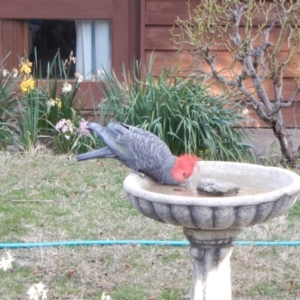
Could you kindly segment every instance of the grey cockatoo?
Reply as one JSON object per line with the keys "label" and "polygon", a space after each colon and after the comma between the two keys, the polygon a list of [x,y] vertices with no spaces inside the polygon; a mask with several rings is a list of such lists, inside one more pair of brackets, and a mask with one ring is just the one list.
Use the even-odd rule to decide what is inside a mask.
{"label": "grey cockatoo", "polygon": [[127,166],[132,169],[150,176],[159,183],[170,185],[179,185],[191,176],[197,166],[199,158],[193,155],[187,154],[177,157],[173,155],[167,145],[159,138],[155,135],[147,131],[118,122],[110,122],[106,128],[94,122],[90,122],[87,126],[91,130],[97,133],[103,140],[106,143],[107,147],[81,154],[76,156],[77,161],[81,161],[99,158],[117,158]]}

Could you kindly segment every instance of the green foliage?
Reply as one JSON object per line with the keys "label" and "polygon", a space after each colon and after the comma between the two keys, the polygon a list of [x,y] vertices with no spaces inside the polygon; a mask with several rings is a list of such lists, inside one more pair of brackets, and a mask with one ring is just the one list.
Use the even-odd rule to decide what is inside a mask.
{"label": "green foliage", "polygon": [[163,300],[167,300],[180,299],[184,297],[184,296],[180,290],[175,288],[175,289],[173,288],[171,289],[164,289],[162,292],[162,298]]}
{"label": "green foliage", "polygon": [[[0,232],[2,243],[63,241],[68,240],[183,240],[184,235],[178,226],[171,226],[146,218],[135,209],[111,204],[127,200],[121,183],[128,173],[128,168],[114,159],[109,159],[96,163],[92,161],[82,164],[63,156],[21,154],[9,155],[0,151],[0,162],[2,174],[0,189],[0,205],[1,221]],[[103,293],[115,300],[126,299],[151,299],[164,300],[186,299],[190,289],[192,270],[192,258],[188,253],[188,247],[118,245],[101,247],[94,246],[60,247],[50,247],[25,249],[1,249],[0,259],[7,256],[8,250],[14,259],[12,269],[7,271],[0,270],[3,299],[28,299],[26,292],[31,284],[43,281],[48,291],[48,299],[83,299],[100,300]],[[233,292],[233,299],[276,299],[295,300],[300,293],[299,278],[300,267],[299,258],[299,247],[273,247],[235,246],[232,257],[232,274],[235,285]],[[299,239],[299,217],[286,216],[269,220],[267,224],[248,227],[239,236],[239,240],[252,241],[258,240],[272,241],[272,233],[276,233],[277,239],[282,241]],[[288,293],[286,288],[290,280],[294,282],[293,289]],[[273,284],[267,284],[268,288],[262,286],[261,282]]]}
{"label": "green foliage", "polygon": [[33,148],[39,138],[43,133],[43,126],[44,108],[46,100],[45,96],[42,92],[37,89],[32,89],[32,90],[24,94],[23,97],[17,99],[18,101],[18,105],[16,108],[17,113],[15,115],[11,114],[11,119],[15,119],[18,129],[17,134],[15,134],[13,138],[14,144],[18,145],[18,147],[24,151]]}
{"label": "green foliage", "polygon": [[11,139],[14,129],[15,131],[15,126],[10,122],[10,118],[11,114],[15,109],[17,102],[16,96],[18,92],[18,81],[20,78],[14,70],[9,71],[5,69],[4,65],[6,60],[9,55],[8,54],[0,64],[0,147],[6,146]]}
{"label": "green foliage", "polygon": [[97,142],[94,137],[86,128],[86,122],[82,119],[77,127],[78,122],[79,123],[77,118],[73,124],[70,120],[63,119],[57,123],[56,128],[56,133],[54,137],[55,141],[56,147],[60,152],[65,153],[70,153],[68,152],[77,153],[83,153],[96,147],[97,147]]}
{"label": "green foliage", "polygon": [[289,217],[292,217],[299,218],[300,214],[300,201],[298,200],[289,211]]}
{"label": "green foliage", "polygon": [[[73,86],[68,82],[70,67],[72,63],[72,56],[70,56],[70,60],[62,61],[59,50],[52,61],[48,63],[47,70],[47,77],[42,79],[42,67],[41,63],[36,64],[34,72],[36,78],[39,83],[39,88],[47,95],[48,101],[47,113],[46,116],[48,124],[56,124],[62,119],[68,119],[74,122],[83,107],[80,100],[77,97],[77,93],[79,89],[81,79],[78,75]],[[58,91],[59,81],[63,82],[61,92]],[[35,61],[38,61],[37,52],[36,55]]]}
{"label": "green foliage", "polygon": [[[14,80],[14,73],[1,69],[0,98],[0,139],[2,147],[8,144],[12,144],[17,145],[20,150],[26,151],[35,146],[42,140],[47,141],[47,145],[51,145],[59,152],[67,153],[71,151],[77,153],[85,152],[95,146],[95,141],[91,134],[82,128],[83,119],[81,112],[83,106],[80,98],[76,97],[82,77],[80,74],[75,74],[76,80],[73,85],[68,82],[68,78],[71,64],[74,58],[70,54],[70,60],[63,61],[58,51],[53,60],[47,64],[47,78],[42,78],[42,66],[38,61],[37,53],[35,53],[35,59],[36,63],[32,73],[32,63],[24,58],[20,58],[20,76]],[[58,122],[67,124],[67,132],[65,132],[66,127],[57,128]],[[57,89],[61,86],[61,82],[63,82],[61,92]]]}
{"label": "green foliage", "polygon": [[242,140],[242,131],[235,130],[234,126],[238,126],[243,116],[236,112],[239,104],[232,101],[224,95],[216,97],[209,92],[208,88],[203,85],[204,77],[193,74],[180,77],[178,75],[178,68],[169,69],[163,68],[158,77],[154,76],[152,68],[153,61],[150,60],[148,69],[141,78],[141,68],[138,64],[134,66],[132,74],[124,73],[124,82],[120,81],[114,73],[110,75],[106,73],[100,85],[105,95],[99,106],[101,119],[100,123],[106,123],[113,119],[151,131],[157,135],[166,142],[174,154],[191,153],[209,153],[209,158],[217,160],[243,160],[247,152],[247,147]]}
{"label": "green foliage", "polygon": [[146,294],[143,290],[143,289],[138,286],[134,285],[132,286],[124,287],[116,289],[113,293],[113,297],[116,299],[121,300],[137,300],[146,299]]}

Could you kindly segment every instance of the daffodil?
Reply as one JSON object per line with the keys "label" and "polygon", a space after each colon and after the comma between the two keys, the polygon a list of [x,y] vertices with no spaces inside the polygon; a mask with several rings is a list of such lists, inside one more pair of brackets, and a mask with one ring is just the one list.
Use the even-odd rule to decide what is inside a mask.
{"label": "daffodil", "polygon": [[51,107],[56,105],[60,110],[61,108],[61,99],[57,98],[54,99],[50,98],[46,103],[48,107]]}
{"label": "daffodil", "polygon": [[56,98],[55,101],[55,103],[60,110],[61,108],[61,104],[62,106],[61,99],[57,98]]}
{"label": "daffodil", "polygon": [[5,69],[4,68],[2,72],[3,76],[3,77],[7,77],[9,75],[9,71]]}
{"label": "daffodil", "polygon": [[22,60],[21,58],[20,67],[20,72],[23,73],[27,74],[27,75],[31,73],[32,64],[27,58],[25,61],[24,57]]}
{"label": "daffodil", "polygon": [[78,71],[76,72],[75,73],[75,78],[76,78],[78,83],[82,82],[84,78],[84,76]]}
{"label": "daffodil", "polygon": [[12,71],[12,77],[15,78],[18,76],[18,70],[15,68],[13,68]]}
{"label": "daffodil", "polygon": [[97,72],[97,76],[100,77],[104,76],[105,75],[105,71],[100,69],[98,69]]}
{"label": "daffodil", "polygon": [[46,102],[47,106],[49,106],[50,107],[55,106],[55,100],[51,99],[47,100],[47,104]]}
{"label": "daffodil", "polygon": [[72,85],[67,82],[64,82],[62,89],[63,94],[64,93],[67,93],[71,91],[72,89]]}
{"label": "daffodil", "polygon": [[0,262],[0,269],[5,270],[3,271],[7,271],[7,270],[12,268],[12,261],[14,261],[14,260],[8,251],[7,253],[6,251],[7,257],[7,258],[2,257],[1,261]]}
{"label": "daffodil", "polygon": [[75,65],[76,61],[76,57],[73,56],[73,51],[71,51],[69,56],[70,64],[72,61]]}
{"label": "daffodil", "polygon": [[41,282],[40,283],[32,285],[27,292],[27,293],[29,296],[29,300],[39,300],[39,299],[43,300],[47,299],[47,294],[48,290],[45,289],[45,285]]}
{"label": "daffodil", "polygon": [[28,65],[24,64],[20,67],[20,73],[30,74],[31,73],[31,69]]}
{"label": "daffodil", "polygon": [[105,292],[104,291],[101,297],[101,300],[111,300],[111,298],[108,294],[107,296]]}
{"label": "daffodil", "polygon": [[20,87],[23,93],[24,91],[24,93],[28,92],[34,88],[34,85],[35,83],[32,77],[28,77],[30,78],[25,79],[21,82]]}

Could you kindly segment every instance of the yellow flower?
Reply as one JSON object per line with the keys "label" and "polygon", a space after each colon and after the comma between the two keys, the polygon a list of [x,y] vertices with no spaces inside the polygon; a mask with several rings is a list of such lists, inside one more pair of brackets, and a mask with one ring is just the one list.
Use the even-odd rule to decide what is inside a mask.
{"label": "yellow flower", "polygon": [[27,79],[25,79],[21,82],[20,87],[22,91],[22,92],[26,93],[24,92],[28,92],[34,88],[34,83],[35,83],[32,77],[31,77]]}
{"label": "yellow flower", "polygon": [[24,64],[22,65],[21,65],[20,69],[20,73],[30,74],[31,73],[31,69],[28,65]]}
{"label": "yellow flower", "polygon": [[53,101],[55,101],[55,103],[60,110],[61,108],[61,99],[57,98]]}
{"label": "yellow flower", "polygon": [[22,73],[29,74],[31,73],[32,63],[33,62],[30,62],[27,58],[26,60],[23,58],[22,57],[20,64],[20,72]]}

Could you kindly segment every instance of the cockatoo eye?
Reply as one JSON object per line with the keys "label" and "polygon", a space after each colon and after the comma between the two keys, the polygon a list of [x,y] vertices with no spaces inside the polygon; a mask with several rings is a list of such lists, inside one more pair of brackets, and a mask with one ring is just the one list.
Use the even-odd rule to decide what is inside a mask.
{"label": "cockatoo eye", "polygon": [[186,173],[184,171],[182,174],[185,179],[186,177]]}

